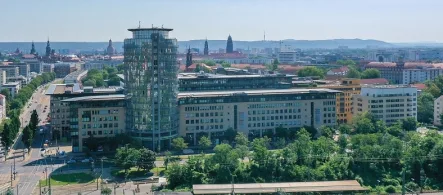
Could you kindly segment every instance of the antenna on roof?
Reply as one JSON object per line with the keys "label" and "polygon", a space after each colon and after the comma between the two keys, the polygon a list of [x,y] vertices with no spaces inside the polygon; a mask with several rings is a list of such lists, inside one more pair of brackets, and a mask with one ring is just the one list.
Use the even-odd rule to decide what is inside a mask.
{"label": "antenna on roof", "polygon": [[151,24],[152,28],[154,28],[153,25],[154,24]]}
{"label": "antenna on roof", "polygon": [[141,21],[139,21],[139,25],[138,28],[141,28]]}
{"label": "antenna on roof", "polygon": [[162,26],[161,28],[163,28],[163,23]]}

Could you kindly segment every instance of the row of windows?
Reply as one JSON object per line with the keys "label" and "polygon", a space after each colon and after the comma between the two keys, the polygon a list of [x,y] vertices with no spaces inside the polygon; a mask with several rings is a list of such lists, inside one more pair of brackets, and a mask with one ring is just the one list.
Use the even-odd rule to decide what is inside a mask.
{"label": "row of windows", "polygon": [[219,116],[223,116],[223,112],[211,112],[209,113],[187,113],[185,114],[185,118],[201,117],[208,117]]}
{"label": "row of windows", "polygon": [[[82,135],[84,136],[89,135],[105,135],[109,134],[110,135],[114,134],[114,130],[101,130],[97,131],[82,131]],[[118,130],[115,130],[115,132],[118,132]]]}
{"label": "row of windows", "polygon": [[[271,114],[288,113],[298,113],[296,112],[300,113],[301,111],[301,109],[281,109],[279,110],[258,110],[248,111],[248,115],[254,115],[267,114]],[[306,112],[306,109],[305,110]]]}
{"label": "row of windows", "polygon": [[324,106],[329,105],[335,105],[335,101],[324,101],[323,104]]}
{"label": "row of windows", "polygon": [[197,124],[212,123],[220,123],[218,122],[222,123],[223,122],[223,118],[221,119],[216,119],[218,118],[212,119],[213,118],[209,119],[203,119],[187,120],[184,122],[187,124]]}
{"label": "row of windows", "polygon": [[259,121],[264,120],[262,121],[267,120],[276,120],[293,119],[301,119],[301,115],[285,115],[283,116],[268,116],[264,117],[266,116],[258,117],[248,117],[248,121]]}
{"label": "row of windows", "polygon": [[118,123],[106,123],[104,124],[83,124],[83,129],[99,128],[109,128],[118,127]]}
{"label": "row of windows", "polygon": [[302,124],[301,120],[297,120],[295,121],[274,122],[269,122],[263,123],[265,122],[259,123],[249,123],[248,126],[249,128],[254,127],[270,127],[287,126],[298,126]]}
{"label": "row of windows", "polygon": [[[267,108],[273,108],[290,107],[298,107],[302,106],[302,103],[298,102],[294,102],[296,103],[281,103],[265,104],[252,104],[248,105],[248,109]],[[304,104],[307,105],[307,103]]]}
{"label": "row of windows", "polygon": [[223,125],[207,125],[203,126],[203,125],[201,126],[187,126],[186,129],[187,131],[198,130],[225,130]]}
{"label": "row of windows", "polygon": [[[92,121],[94,122],[105,121],[118,121],[118,117],[116,116],[108,116],[104,117],[92,117]],[[91,118],[82,118],[82,122],[90,122],[91,120]],[[74,122],[76,122],[75,120]]]}
{"label": "row of windows", "polygon": [[82,115],[89,114],[89,112],[92,112],[92,114],[97,115],[113,114],[118,114],[119,110],[118,109],[115,109],[111,110],[100,110],[84,111],[83,110]]}
{"label": "row of windows", "polygon": [[185,107],[185,111],[198,111],[213,110],[223,110],[223,106],[193,106],[191,107]]}

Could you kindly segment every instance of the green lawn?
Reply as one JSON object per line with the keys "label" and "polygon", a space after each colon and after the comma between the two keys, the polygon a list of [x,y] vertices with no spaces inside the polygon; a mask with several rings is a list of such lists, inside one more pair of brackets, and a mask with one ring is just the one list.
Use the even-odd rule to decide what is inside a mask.
{"label": "green lawn", "polygon": [[[94,181],[94,177],[92,175],[85,173],[73,173],[69,174],[62,174],[52,175],[51,178],[51,185],[60,185],[75,184],[88,183]],[[40,184],[45,187],[47,182],[45,178],[44,180],[40,180]]]}
{"label": "green lawn", "polygon": [[[149,172],[141,169],[139,171],[135,166],[128,171],[129,173],[127,178],[147,177],[150,176],[155,175],[153,176],[163,175],[165,170],[165,168],[163,167],[156,167],[150,170]],[[125,178],[125,170],[121,169],[123,170],[113,170],[111,171],[111,175],[116,177]]]}

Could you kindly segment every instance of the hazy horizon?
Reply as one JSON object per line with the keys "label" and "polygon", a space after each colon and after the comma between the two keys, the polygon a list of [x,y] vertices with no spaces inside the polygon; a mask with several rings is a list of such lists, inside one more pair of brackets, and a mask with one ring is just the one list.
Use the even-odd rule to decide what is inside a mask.
{"label": "hazy horizon", "polygon": [[443,27],[434,22],[443,17],[443,13],[440,9],[443,5],[443,1],[433,0],[392,0],[388,1],[378,0],[365,1],[343,0],[313,0],[309,1],[299,0],[244,0],[240,1],[228,0],[207,1],[203,0],[186,1],[172,0],[166,1],[105,0],[85,1],[87,0],[69,1],[45,0],[47,1],[19,0],[1,2],[5,9],[0,12],[0,24],[5,28],[0,35],[0,42],[43,42],[49,39],[54,42],[103,42],[110,39],[119,42],[132,35],[126,29],[137,27],[141,20],[141,27],[162,26],[175,29],[170,35],[181,41],[207,39],[212,40],[225,40],[230,33],[234,40],[251,41],[263,40],[264,32],[266,32],[266,40],[282,40],[286,39],[307,40],[353,39],[378,40],[393,43],[420,43],[424,42],[439,43],[443,42]]}

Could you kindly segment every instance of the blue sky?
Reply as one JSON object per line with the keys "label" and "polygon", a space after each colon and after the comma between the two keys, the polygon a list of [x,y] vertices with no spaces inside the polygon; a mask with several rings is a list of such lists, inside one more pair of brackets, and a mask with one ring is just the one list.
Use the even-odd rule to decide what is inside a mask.
{"label": "blue sky", "polygon": [[149,27],[153,24],[159,26],[174,28],[172,35],[179,40],[202,39],[226,39],[230,33],[234,40],[262,40],[264,30],[268,40],[292,39],[305,40],[312,40],[342,38],[376,39],[392,42],[417,42],[422,41],[443,42],[443,0],[437,0],[74,0],[8,0],[1,2],[0,17],[0,41],[44,41],[49,37],[51,41],[107,41],[110,37],[115,41],[120,41],[132,35],[125,29],[139,26],[137,21],[141,21],[142,26]]}

